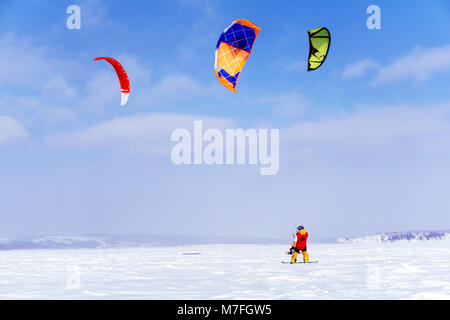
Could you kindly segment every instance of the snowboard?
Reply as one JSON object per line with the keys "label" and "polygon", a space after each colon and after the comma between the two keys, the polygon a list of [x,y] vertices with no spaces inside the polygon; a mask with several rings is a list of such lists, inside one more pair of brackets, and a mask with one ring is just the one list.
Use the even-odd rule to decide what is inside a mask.
{"label": "snowboard", "polygon": [[[304,261],[292,263],[295,264],[304,264],[313,263],[317,263],[319,262],[317,259],[316,261],[302,262]],[[291,264],[291,262],[289,261],[280,261],[284,264]]]}

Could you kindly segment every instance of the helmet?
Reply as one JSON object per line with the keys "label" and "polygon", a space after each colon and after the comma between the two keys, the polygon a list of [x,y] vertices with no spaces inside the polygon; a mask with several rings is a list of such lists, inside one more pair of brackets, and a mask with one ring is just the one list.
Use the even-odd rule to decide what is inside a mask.
{"label": "helmet", "polygon": [[305,228],[301,225],[297,227],[297,230],[301,230]]}

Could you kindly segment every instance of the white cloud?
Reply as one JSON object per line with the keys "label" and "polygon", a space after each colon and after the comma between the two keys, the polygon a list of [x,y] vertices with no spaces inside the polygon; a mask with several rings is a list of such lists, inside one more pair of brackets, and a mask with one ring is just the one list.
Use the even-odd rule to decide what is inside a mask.
{"label": "white cloud", "polygon": [[151,90],[150,94],[155,97],[162,97],[167,96],[172,97],[175,95],[180,96],[184,96],[185,94],[194,95],[203,95],[209,90],[196,81],[190,76],[183,74],[173,74],[167,76],[163,78],[161,82],[154,86]]}
{"label": "white cloud", "polygon": [[204,97],[223,92],[219,90],[220,88],[216,85],[209,86],[201,83],[189,75],[183,74],[169,74],[161,79],[160,81],[146,88],[144,88],[138,92],[137,103],[144,106],[150,105],[159,107],[168,105],[193,97]]}
{"label": "white cloud", "polygon": [[266,95],[256,99],[249,99],[251,103],[261,104],[266,105],[270,105],[273,109],[273,113],[278,116],[285,117],[290,117],[302,115],[304,111],[306,106],[305,100],[306,98],[302,95],[296,92],[287,92],[282,94],[274,95]]}
{"label": "white cloud", "polygon": [[114,69],[109,66],[105,66],[109,69],[93,72],[86,81],[82,89],[82,94],[77,104],[80,111],[92,115],[103,115],[107,106],[120,106],[120,89],[119,82],[115,73]]}
{"label": "white cloud", "polygon": [[395,82],[396,81],[413,79],[419,81],[426,80],[436,74],[450,71],[450,45],[431,48],[416,47],[407,55],[398,59],[391,63],[383,66],[381,63],[368,59],[359,61],[353,64],[347,65],[342,73],[343,79],[352,79],[357,78],[371,71],[374,76],[373,84],[377,85],[382,84]]}
{"label": "white cloud", "polygon": [[[167,232],[189,228],[195,231],[216,229],[218,225],[233,230],[233,221],[240,219],[240,231],[250,230],[255,218],[262,220],[259,233],[276,232],[286,227],[286,221],[295,221],[302,211],[301,223],[309,226],[316,236],[334,236],[338,233],[357,232],[375,232],[390,229],[437,225],[448,222],[450,167],[450,102],[439,105],[378,107],[359,107],[352,111],[326,116],[315,121],[303,121],[293,126],[281,128],[280,174],[270,178],[259,176],[257,168],[248,166],[173,166],[170,161],[170,132],[177,127],[192,128],[193,120],[208,120],[204,117],[170,114],[144,114],[110,120],[76,131],[70,131],[48,138],[45,150],[52,156],[43,183],[41,171],[28,173],[20,180],[11,178],[3,193],[9,195],[20,191],[32,199],[22,206],[23,201],[12,202],[11,211],[22,218],[29,207],[37,207],[55,217],[61,217],[61,226],[66,225],[68,213],[76,217],[82,231],[89,227],[99,232],[93,221],[97,221],[103,227],[106,222],[116,232],[124,232],[126,225],[131,230]],[[210,118],[210,126],[235,128],[240,126],[228,119]],[[78,151],[90,161],[79,162],[77,157],[67,160],[67,151]],[[132,158],[112,157],[113,152],[139,155]],[[34,185],[42,186],[43,191],[37,194]],[[64,160],[56,160],[59,154],[64,155]],[[30,179],[39,183],[29,184]],[[61,161],[68,161],[66,165],[61,165]]]}
{"label": "white cloud", "polygon": [[[104,116],[107,106],[116,107],[120,105],[120,92],[119,83],[114,70],[108,63],[94,62],[90,59],[82,63],[72,59],[61,59],[55,56],[49,48],[40,45],[32,39],[10,34],[5,34],[0,37],[0,83],[3,93],[3,98],[0,102],[2,113],[8,114],[20,119],[28,127],[62,123],[79,119],[82,114],[87,114],[91,116]],[[148,80],[150,73],[147,63],[142,63],[132,56],[121,54],[118,58],[126,69],[131,81],[132,96],[129,102],[132,102],[138,88],[143,94],[148,87]],[[88,64],[89,70],[85,69]]]}
{"label": "white cloud", "polygon": [[0,74],[0,84],[2,87],[13,86],[30,89],[40,89],[44,83],[58,77],[62,74],[75,74],[80,72],[80,66],[72,60],[66,60],[53,55],[51,51],[46,47],[37,45],[32,39],[12,34],[3,34],[0,38],[0,70],[3,70]]}
{"label": "white cloud", "polygon": [[60,95],[63,99],[67,99],[72,98],[75,96],[76,90],[71,86],[67,83],[66,79],[65,79],[60,75],[54,77],[43,83],[43,90],[45,94],[51,96]]}
{"label": "white cloud", "polygon": [[75,88],[69,85],[62,76],[59,76],[40,83],[41,88],[34,94],[25,93],[19,94],[13,94],[7,93],[0,103],[0,107],[4,113],[7,113],[21,118],[24,123],[28,126],[41,126],[42,123],[49,124],[56,124],[73,120],[78,119],[78,114],[72,106],[77,97]]}
{"label": "white cloud", "polygon": [[36,109],[36,118],[46,124],[46,125],[51,124],[55,124],[66,123],[78,119],[78,115],[72,108],[62,107],[53,107],[43,106],[40,108]]}
{"label": "white cloud", "polygon": [[[54,55],[48,47],[38,45],[33,39],[10,34],[0,36],[0,83],[4,92],[0,107],[2,112],[18,118],[27,126],[38,126],[42,123],[55,125],[79,119],[83,115],[104,117],[108,108],[120,108],[120,90],[118,80],[113,68],[106,63],[89,61],[82,63],[78,60],[62,59]],[[189,98],[210,96],[222,92],[216,84],[212,85],[205,84],[186,74],[169,74],[159,79],[151,79],[151,61],[140,61],[132,55],[123,54],[116,57],[126,69],[130,79],[131,91],[130,98],[127,106],[132,105],[139,108],[158,107],[165,107]]]}
{"label": "white cloud", "polygon": [[54,148],[73,149],[107,149],[114,150],[118,153],[169,155],[172,144],[170,137],[173,130],[180,128],[185,128],[191,132],[193,128],[193,124],[195,120],[204,120],[205,127],[224,128],[232,127],[232,121],[225,118],[218,118],[199,116],[172,114],[139,114],[131,116],[118,118],[100,123],[87,128],[72,132],[67,132],[48,137],[47,142],[47,146]]}
{"label": "white cloud", "polygon": [[2,145],[18,141],[22,141],[28,139],[28,132],[24,128],[18,121],[11,117],[7,116],[0,116],[0,145]]}
{"label": "white cloud", "polygon": [[359,77],[371,70],[377,69],[380,65],[380,64],[376,62],[369,59],[365,59],[346,66],[343,72],[342,73],[343,78],[346,79],[350,79]]}
{"label": "white cloud", "polygon": [[74,61],[55,57],[47,47],[36,44],[33,39],[11,34],[5,34],[0,37],[0,82],[3,99],[0,102],[2,113],[14,116],[27,126],[39,126],[69,121],[78,117],[74,104],[77,100],[77,90],[70,80],[84,72],[82,66]]}
{"label": "white cloud", "polygon": [[283,181],[279,194],[290,194],[290,201],[295,203],[294,212],[305,212],[310,224],[316,226],[322,231],[327,228],[332,233],[338,230],[357,230],[361,232],[377,232],[388,229],[427,227],[435,228],[449,221],[447,213],[450,208],[450,201],[447,194],[450,180],[450,102],[437,105],[379,107],[361,107],[351,111],[333,115],[329,115],[314,121],[304,121],[280,130],[280,177]]}
{"label": "white cloud", "polygon": [[401,166],[401,161],[409,162],[412,153],[415,157],[434,156],[443,156],[450,158],[450,113],[450,102],[437,106],[424,106],[420,107],[402,106],[375,108],[358,108],[351,112],[344,112],[334,116],[329,116],[313,122],[303,122],[282,130],[282,135],[286,148],[299,151],[299,154],[315,155],[317,159],[337,159],[342,156],[351,164],[353,156],[356,162],[360,162],[361,158],[369,159],[376,159],[380,156],[386,159],[391,159],[400,154],[397,165]]}
{"label": "white cloud", "polygon": [[408,55],[397,60],[392,63],[381,68],[375,78],[374,83],[379,84],[388,83],[405,79],[425,80],[438,73],[450,71],[450,45],[445,45],[445,46],[430,48],[417,47]]}

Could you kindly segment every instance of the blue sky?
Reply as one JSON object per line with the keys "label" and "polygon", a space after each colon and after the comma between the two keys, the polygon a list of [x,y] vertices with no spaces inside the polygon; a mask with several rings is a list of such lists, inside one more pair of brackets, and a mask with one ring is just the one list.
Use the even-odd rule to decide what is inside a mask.
{"label": "blue sky", "polygon": [[[133,1],[132,5],[119,1],[15,1],[3,1],[0,5],[0,176],[0,234],[168,233],[273,236],[289,234],[294,225],[304,224],[318,239],[396,230],[450,228],[449,211],[450,105],[450,4],[446,1],[345,1],[287,1],[282,4],[257,1]],[[213,128],[280,128],[280,173],[272,177],[259,176],[255,166],[174,166],[170,160],[170,132],[179,127],[192,128],[193,120],[203,120]],[[239,81],[237,95],[225,89],[216,80],[213,70],[215,44],[222,30],[237,18],[247,18],[262,29]],[[323,67],[313,72],[305,72],[308,47],[307,30],[327,26],[333,36],[330,53]],[[121,108],[118,86],[113,69],[104,62],[92,62],[98,56],[116,57],[127,70],[131,83],[131,95],[127,105]],[[65,9],[72,4],[80,5],[82,15],[82,30],[67,30]],[[382,30],[368,30],[366,8],[372,4],[380,5]]]}

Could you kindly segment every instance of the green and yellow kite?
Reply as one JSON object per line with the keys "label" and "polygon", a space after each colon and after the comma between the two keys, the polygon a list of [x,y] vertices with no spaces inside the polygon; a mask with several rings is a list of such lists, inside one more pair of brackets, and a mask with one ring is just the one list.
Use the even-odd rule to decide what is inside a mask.
{"label": "green and yellow kite", "polygon": [[308,31],[310,46],[308,62],[308,71],[315,70],[321,66],[327,57],[330,45],[331,39],[330,33],[328,29],[323,27]]}

